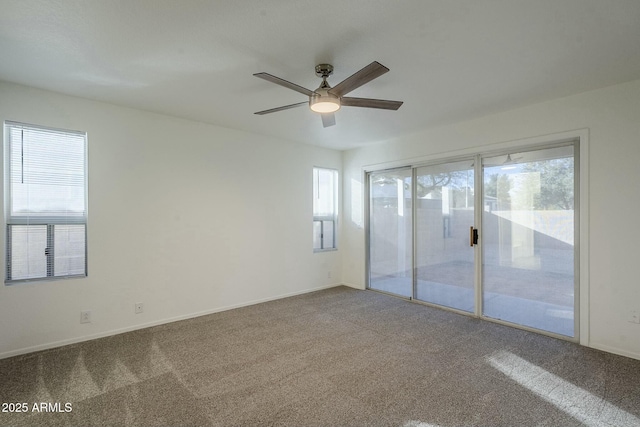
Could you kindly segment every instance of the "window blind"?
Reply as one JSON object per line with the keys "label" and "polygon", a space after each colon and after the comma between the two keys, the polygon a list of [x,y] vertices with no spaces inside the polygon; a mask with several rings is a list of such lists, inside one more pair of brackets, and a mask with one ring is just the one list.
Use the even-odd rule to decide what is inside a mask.
{"label": "window blind", "polygon": [[87,209],[86,133],[53,129],[5,121],[5,184],[7,239],[7,274],[5,279],[9,282],[32,279],[86,275],[86,231]]}

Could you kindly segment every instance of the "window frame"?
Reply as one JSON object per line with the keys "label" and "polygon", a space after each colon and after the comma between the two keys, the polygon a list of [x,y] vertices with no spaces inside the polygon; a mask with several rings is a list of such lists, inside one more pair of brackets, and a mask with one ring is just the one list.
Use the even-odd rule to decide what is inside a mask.
{"label": "window frame", "polygon": [[[314,239],[313,244],[313,252],[325,252],[338,250],[338,206],[339,170],[332,168],[313,166],[312,187],[313,235]],[[330,172],[333,176],[332,200],[333,210],[329,215],[321,215],[316,213],[316,200],[320,191],[319,182],[319,175],[320,171]],[[325,247],[325,231],[324,233],[325,222],[329,222],[333,224],[333,231],[331,240],[333,244],[329,247]],[[318,222],[320,225],[320,247],[315,247],[315,227]]]}
{"label": "window frame", "polygon": [[[6,286],[28,282],[59,280],[63,279],[88,277],[88,246],[87,242],[88,204],[88,138],[87,133],[82,131],[70,130],[6,120],[3,129],[4,142],[3,146],[4,154],[4,196],[5,210],[4,214],[5,234],[5,273],[4,282]],[[84,187],[83,191],[84,209],[82,214],[74,215],[12,215],[13,209],[12,172],[11,163],[12,159],[11,150],[11,131],[19,128],[72,136],[80,136],[83,140],[83,177]],[[13,226],[46,226],[46,238],[47,244],[45,249],[46,265],[45,276],[21,278],[17,279],[11,278]],[[71,225],[84,225],[83,241],[84,247],[84,272],[79,274],[56,275],[55,270],[55,230],[56,226],[68,226]]]}

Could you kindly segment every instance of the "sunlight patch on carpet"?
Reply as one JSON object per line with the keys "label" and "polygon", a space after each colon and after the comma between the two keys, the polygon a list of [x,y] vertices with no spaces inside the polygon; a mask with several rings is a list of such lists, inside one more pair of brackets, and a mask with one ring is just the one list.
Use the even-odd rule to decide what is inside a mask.
{"label": "sunlight patch on carpet", "polygon": [[501,351],[486,358],[487,362],[494,368],[554,406],[589,427],[631,427],[640,425],[640,419],[605,400],[523,359],[508,351]]}

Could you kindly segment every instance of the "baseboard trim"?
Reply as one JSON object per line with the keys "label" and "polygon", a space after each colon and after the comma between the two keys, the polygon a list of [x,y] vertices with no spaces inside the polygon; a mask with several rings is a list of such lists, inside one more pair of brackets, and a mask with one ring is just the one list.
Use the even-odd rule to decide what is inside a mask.
{"label": "baseboard trim", "polygon": [[635,353],[624,350],[614,347],[605,345],[595,344],[591,343],[588,347],[614,354],[630,358],[640,360],[640,354]]}
{"label": "baseboard trim", "polygon": [[0,353],[0,359],[3,359],[50,349],[106,337],[151,327],[194,318],[262,303],[305,294],[341,286],[344,284],[338,283],[282,294],[276,296],[259,299],[241,303],[198,312],[180,316],[173,317],[127,327],[102,332],[75,338],[67,339]]}
{"label": "baseboard trim", "polygon": [[343,283],[340,285],[343,285],[354,289],[361,290],[365,290],[365,287],[363,286],[353,284],[349,283]]}

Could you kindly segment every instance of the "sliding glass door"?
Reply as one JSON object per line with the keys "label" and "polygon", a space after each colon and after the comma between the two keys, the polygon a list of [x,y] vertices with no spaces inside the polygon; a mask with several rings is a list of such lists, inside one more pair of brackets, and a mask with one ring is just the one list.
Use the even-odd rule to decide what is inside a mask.
{"label": "sliding glass door", "polygon": [[458,162],[416,168],[415,222],[416,244],[416,299],[448,307],[473,313],[475,304],[474,249],[470,244],[470,227],[474,225],[474,175],[473,160]]}
{"label": "sliding glass door", "polygon": [[567,336],[574,337],[575,272],[574,216],[575,206],[573,145],[549,149],[516,153],[483,159],[483,178],[484,182],[482,230],[483,242],[483,271],[482,290],[483,312],[485,316]]}
{"label": "sliding glass door", "polygon": [[412,297],[412,199],[411,194],[412,172],[409,168],[369,174],[369,209],[369,288],[408,297]]}
{"label": "sliding glass door", "polygon": [[468,159],[369,173],[368,288],[383,291],[491,319],[566,337],[577,337],[577,252],[575,243],[577,234],[576,194],[578,189],[576,150],[576,142],[537,149],[505,151],[499,155],[477,155]]}

